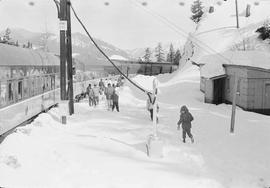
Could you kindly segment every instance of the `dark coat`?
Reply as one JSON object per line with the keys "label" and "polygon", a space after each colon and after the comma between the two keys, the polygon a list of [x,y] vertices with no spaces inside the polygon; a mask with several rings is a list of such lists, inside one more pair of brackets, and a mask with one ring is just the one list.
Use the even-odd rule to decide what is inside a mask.
{"label": "dark coat", "polygon": [[119,96],[115,93],[117,92],[113,92],[112,98],[113,102],[114,102],[118,103],[119,99]]}
{"label": "dark coat", "polygon": [[193,117],[186,106],[182,106],[181,108],[181,112],[180,119],[177,124],[178,124],[178,129],[181,123],[182,124],[182,128],[185,129],[190,129],[191,127],[191,120],[192,122],[194,118]]}

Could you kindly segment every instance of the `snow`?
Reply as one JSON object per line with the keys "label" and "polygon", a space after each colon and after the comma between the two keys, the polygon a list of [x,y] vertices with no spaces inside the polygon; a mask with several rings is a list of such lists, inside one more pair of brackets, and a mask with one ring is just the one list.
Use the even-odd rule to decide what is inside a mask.
{"label": "snow", "polygon": [[111,58],[109,59],[114,60],[120,60],[127,61],[128,59],[122,56],[118,55],[113,55],[109,57]]}
{"label": "snow", "polygon": [[[218,6],[217,4],[214,4],[214,8],[215,10],[212,14],[208,13],[205,14],[196,31],[192,33],[189,33],[187,43],[186,41],[183,57],[180,62],[180,66],[184,66],[188,59],[191,59],[196,62],[200,60],[203,56],[222,53],[232,49],[237,50],[236,45],[243,49],[243,41],[245,41],[246,48],[250,48],[247,50],[252,50],[261,51],[269,53],[270,49],[269,45],[262,41],[257,38],[258,33],[254,32],[260,27],[261,27],[266,20],[269,19],[269,15],[270,1],[258,1],[260,2],[258,6],[255,6],[255,0],[238,0],[239,14],[239,22],[240,28],[236,29],[235,1],[230,1],[222,2],[222,5]],[[242,13],[244,12],[248,4],[251,5],[251,17],[244,17]],[[212,5],[213,1],[209,1],[209,4],[206,4],[206,6]]]}
{"label": "snow", "polygon": [[[47,113],[40,114],[31,124],[19,128],[5,139],[0,145],[0,187],[7,187],[83,187],[96,187],[100,188],[115,187],[147,188],[151,187],[162,188],[168,187],[203,188],[265,188],[270,186],[270,149],[269,145],[270,117],[237,109],[236,116],[235,134],[229,134],[231,106],[223,104],[218,106],[203,103],[203,95],[199,90],[199,72],[198,67],[189,65],[175,73],[158,76],[160,91],[158,98],[160,109],[159,116],[160,122],[158,126],[159,136],[164,141],[163,158],[149,158],[146,153],[146,137],[153,132],[153,126],[148,113],[145,108],[146,95],[127,82],[120,90],[120,113],[107,111],[103,100],[97,108],[89,107],[86,100],[75,104],[75,114],[67,118],[67,125],[59,124],[59,113],[58,108],[53,108]],[[192,123],[192,130],[195,140],[194,145],[189,142],[185,144],[181,142],[181,131],[176,131],[176,123],[179,117],[179,108],[185,104],[196,119]],[[138,75],[133,80],[151,91],[153,77]]]}

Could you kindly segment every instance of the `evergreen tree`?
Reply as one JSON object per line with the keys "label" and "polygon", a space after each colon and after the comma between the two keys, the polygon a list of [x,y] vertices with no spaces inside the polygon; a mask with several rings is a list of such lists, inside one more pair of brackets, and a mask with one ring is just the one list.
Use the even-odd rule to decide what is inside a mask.
{"label": "evergreen tree", "polygon": [[140,56],[137,61],[140,63],[144,62],[143,61],[143,60]]}
{"label": "evergreen tree", "polygon": [[145,62],[150,62],[151,61],[150,57],[151,58],[152,53],[150,49],[151,48],[146,48],[145,53],[145,55],[143,57]]}
{"label": "evergreen tree", "polygon": [[167,61],[173,63],[175,57],[175,53],[174,48],[172,44],[170,44],[169,54],[168,52],[167,57]]}
{"label": "evergreen tree", "polygon": [[259,32],[259,36],[258,37],[263,40],[268,39],[270,39],[270,24],[267,22],[265,22],[262,27],[258,28],[256,31],[258,34]]}
{"label": "evergreen tree", "polygon": [[178,65],[179,65],[179,62],[181,58],[181,54],[179,49],[177,49],[177,50],[174,57],[173,64]]}
{"label": "evergreen tree", "polygon": [[190,18],[197,24],[199,23],[203,14],[203,9],[202,2],[199,0],[195,0],[193,4],[191,6],[191,11],[193,14]]}
{"label": "evergreen tree", "polygon": [[12,39],[10,37],[11,31],[8,27],[5,31],[5,35],[4,35],[3,40],[4,42],[8,42]]}
{"label": "evergreen tree", "polygon": [[156,54],[155,55],[157,62],[162,63],[160,62],[164,62],[165,58],[164,59],[164,54],[161,43],[158,43],[158,45],[155,49]]}

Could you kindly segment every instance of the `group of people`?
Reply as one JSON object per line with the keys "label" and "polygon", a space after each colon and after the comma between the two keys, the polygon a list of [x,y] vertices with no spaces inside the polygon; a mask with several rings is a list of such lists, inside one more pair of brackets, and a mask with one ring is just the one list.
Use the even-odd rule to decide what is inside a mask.
{"label": "group of people", "polygon": [[106,101],[107,109],[110,110],[114,111],[115,107],[118,112],[119,112],[119,88],[122,84],[122,79],[118,79],[118,81],[114,83],[113,84],[112,80],[107,80],[107,79],[104,81],[101,79],[97,85],[96,82],[92,88],[92,85],[90,83],[88,86],[86,92],[88,96],[89,100],[89,106],[97,106],[99,103],[100,99],[106,99]]}
{"label": "group of people", "polygon": [[[98,84],[94,84],[94,87],[90,83],[89,85],[86,92],[89,98],[89,106],[95,106],[99,104],[99,100],[102,99],[106,99],[106,101],[107,109],[110,110],[114,111],[115,107],[118,112],[119,112],[119,88],[122,84],[121,79],[118,79],[117,83],[114,83],[110,80],[105,79],[105,82],[101,79]],[[181,107],[180,112],[180,118],[178,122],[177,123],[177,130],[180,130],[180,125],[182,125],[182,135],[183,141],[185,144],[186,140],[186,136],[187,134],[190,138],[192,143],[194,143],[194,138],[191,132],[191,123],[194,119],[192,115],[189,111],[187,107],[185,105]],[[149,110],[151,120],[153,121],[153,110],[156,99],[155,95],[148,93],[148,97],[146,105],[148,112]],[[156,112],[158,113],[159,109],[159,105],[157,103],[156,105]],[[158,123],[159,121],[157,116],[156,122]]]}

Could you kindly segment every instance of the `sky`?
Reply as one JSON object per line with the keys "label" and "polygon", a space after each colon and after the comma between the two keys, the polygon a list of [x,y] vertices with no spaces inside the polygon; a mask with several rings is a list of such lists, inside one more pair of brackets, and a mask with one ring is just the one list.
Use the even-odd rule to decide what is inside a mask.
{"label": "sky", "polygon": [[[189,20],[190,8],[189,1],[187,1],[185,6],[180,6],[178,0],[170,0],[170,2],[162,0],[148,0],[146,8],[141,5],[141,0],[87,0],[73,0],[72,3],[78,14],[87,27],[91,34],[95,37],[103,40],[123,49],[128,49],[139,48],[149,46],[155,46],[159,41],[166,42],[184,42],[184,37],[173,29],[164,24],[161,18],[151,15],[155,12],[165,17],[180,27],[185,28],[188,33],[192,28],[193,23]],[[33,7],[29,5],[29,0],[0,0],[0,28],[3,30],[8,27],[13,28],[22,28],[34,31],[42,32],[47,30],[53,33],[58,33],[58,23],[56,7],[53,0],[31,0],[35,3]],[[72,18],[72,32],[79,32],[84,33],[79,24],[75,20],[73,15]],[[105,2],[109,2],[109,6],[105,6]]]}
{"label": "sky", "polygon": [[[194,24],[189,18],[191,14],[190,7],[192,0],[73,0],[71,1],[79,16],[85,24],[91,34],[95,37],[112,44],[122,49],[130,49],[156,46],[158,42],[169,43],[184,43],[188,33],[194,31]],[[31,0],[35,6],[29,6],[29,0],[0,0],[0,29],[3,30],[8,27],[13,28],[23,28],[32,31],[43,32],[47,31],[58,34],[58,23],[56,7],[53,0]],[[80,26],[72,15],[72,32],[79,32],[84,33]],[[217,2],[222,0],[205,0],[204,6],[214,5],[217,6]],[[141,6],[143,1],[147,2],[147,6]],[[106,1],[110,4],[108,6],[104,5]],[[233,3],[233,1],[228,1],[225,3]],[[184,6],[178,4],[182,2]]]}

